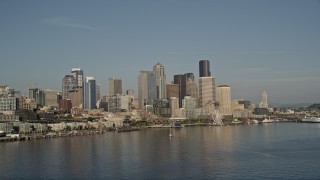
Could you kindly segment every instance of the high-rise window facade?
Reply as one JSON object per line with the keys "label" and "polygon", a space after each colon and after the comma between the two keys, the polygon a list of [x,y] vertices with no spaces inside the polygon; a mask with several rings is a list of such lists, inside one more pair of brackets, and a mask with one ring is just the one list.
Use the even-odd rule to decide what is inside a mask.
{"label": "high-rise window facade", "polygon": [[182,105],[182,100],[186,95],[187,88],[186,83],[186,75],[184,74],[180,74],[178,75],[174,75],[174,84],[178,84],[179,86],[179,106],[181,109]]}
{"label": "high-rise window facade", "polygon": [[144,109],[145,105],[153,105],[153,100],[157,99],[157,93],[156,78],[153,72],[154,71],[140,71],[140,73],[138,79],[138,91],[139,107],[140,109]]}
{"label": "high-rise window facade", "polygon": [[216,99],[219,104],[219,110],[222,115],[232,115],[231,102],[231,88],[229,86],[225,85],[220,85],[222,86],[218,86],[216,90],[217,90],[216,95],[217,95],[216,98],[218,99]]}
{"label": "high-rise window facade", "polygon": [[84,73],[83,75],[83,70],[82,70],[79,68],[72,68],[71,72],[73,75],[75,79],[76,83],[76,85],[82,87],[83,85],[84,75],[83,77]]}
{"label": "high-rise window facade", "polygon": [[62,99],[66,99],[70,98],[68,96],[68,92],[77,86],[76,80],[73,75],[67,75],[63,78],[62,85]]}
{"label": "high-rise window facade", "polygon": [[156,78],[157,94],[157,99],[162,99],[166,98],[166,77],[164,67],[162,64],[158,63],[153,67],[153,73],[154,73]]}
{"label": "high-rise window facade", "polygon": [[202,77],[210,77],[211,75],[210,69],[210,65],[209,60],[200,60],[199,63],[199,76]]}
{"label": "high-rise window facade", "polygon": [[122,95],[122,79],[120,78],[111,77],[110,79],[109,77],[109,83],[108,81],[109,89],[109,96],[118,95],[116,94]]}
{"label": "high-rise window facade", "polygon": [[92,77],[86,77],[85,79],[85,83],[84,104],[85,105],[84,108],[87,109],[95,109],[96,107],[96,82],[94,78]]}
{"label": "high-rise window facade", "polygon": [[211,76],[209,60],[202,60],[200,61],[199,62],[199,77],[200,75],[199,82],[199,105],[200,107],[204,107],[206,103],[210,102],[211,101],[215,101],[216,99],[215,88],[216,90],[215,83],[215,78]]}

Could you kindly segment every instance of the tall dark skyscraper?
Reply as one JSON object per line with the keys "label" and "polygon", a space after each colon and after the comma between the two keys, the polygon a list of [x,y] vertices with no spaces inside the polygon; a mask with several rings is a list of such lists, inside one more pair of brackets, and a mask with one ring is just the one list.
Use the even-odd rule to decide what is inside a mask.
{"label": "tall dark skyscraper", "polygon": [[174,75],[174,84],[178,84],[179,86],[179,106],[181,109],[182,105],[182,99],[186,96],[187,86],[186,81],[187,75],[185,74],[181,74],[177,75]]}
{"label": "tall dark skyscraper", "polygon": [[210,77],[211,75],[210,69],[210,65],[209,60],[200,60],[199,63],[199,76],[202,77]]}

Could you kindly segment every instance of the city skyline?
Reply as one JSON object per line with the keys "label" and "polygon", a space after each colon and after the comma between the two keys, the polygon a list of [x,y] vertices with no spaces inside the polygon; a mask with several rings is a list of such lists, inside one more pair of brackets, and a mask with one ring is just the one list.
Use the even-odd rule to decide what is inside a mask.
{"label": "city skyline", "polygon": [[137,98],[137,78],[141,70],[150,70],[158,62],[164,66],[168,85],[173,79],[173,75],[177,74],[194,73],[198,84],[198,60],[209,59],[211,74],[216,80],[216,86],[227,84],[232,88],[232,99],[246,99],[258,104],[261,100],[261,92],[268,92],[270,103],[310,103],[319,102],[318,89],[320,89],[320,74],[318,70],[320,53],[320,22],[317,20],[320,14],[320,1],[309,1],[209,1],[195,2],[189,1],[169,0],[160,2],[132,2],[128,1],[120,2],[103,2],[95,3],[83,1],[59,1],[51,2],[31,1],[23,2],[1,1],[0,6],[0,22],[2,27],[0,31],[0,59],[2,63],[0,70],[0,83],[21,91],[26,95],[28,91],[28,84],[32,81],[38,88],[45,89],[61,90],[61,82],[64,76],[70,72],[70,68],[78,67],[84,70],[84,76],[93,76],[101,86],[101,94],[107,94],[106,85],[109,77],[120,77],[123,81],[123,90],[134,89]]}

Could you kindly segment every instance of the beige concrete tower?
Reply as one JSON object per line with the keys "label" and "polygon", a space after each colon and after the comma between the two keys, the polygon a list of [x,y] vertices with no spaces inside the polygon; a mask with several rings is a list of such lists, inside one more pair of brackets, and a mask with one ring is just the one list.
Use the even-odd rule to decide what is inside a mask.
{"label": "beige concrete tower", "polygon": [[211,101],[216,101],[215,83],[215,79],[212,77],[200,77],[199,80],[199,105],[200,107],[204,107],[206,103],[210,102]]}
{"label": "beige concrete tower", "polygon": [[209,60],[203,60],[199,61],[199,103],[200,108],[206,106],[204,105],[211,101],[216,101],[216,95],[215,78],[211,76]]}
{"label": "beige concrete tower", "polygon": [[122,95],[122,79],[120,78],[113,77],[109,78],[109,96],[112,96],[117,94]]}
{"label": "beige concrete tower", "polygon": [[219,104],[219,110],[222,115],[232,115],[231,100],[231,90],[230,86],[224,85],[220,85],[222,86],[218,86],[216,90],[217,90],[216,95],[217,95],[217,99],[216,99]]}

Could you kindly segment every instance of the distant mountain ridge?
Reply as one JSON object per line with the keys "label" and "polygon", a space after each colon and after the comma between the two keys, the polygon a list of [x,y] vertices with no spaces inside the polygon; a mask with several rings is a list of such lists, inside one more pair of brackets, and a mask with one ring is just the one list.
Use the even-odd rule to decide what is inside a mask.
{"label": "distant mountain ridge", "polygon": [[316,109],[320,110],[320,103],[316,103],[311,105],[307,108],[310,109]]}
{"label": "distant mountain ridge", "polygon": [[281,108],[286,107],[301,108],[307,108],[313,105],[312,103],[298,103],[294,104],[296,103],[289,104],[291,103],[286,104],[276,103],[271,103],[270,106],[272,107],[276,107]]}

